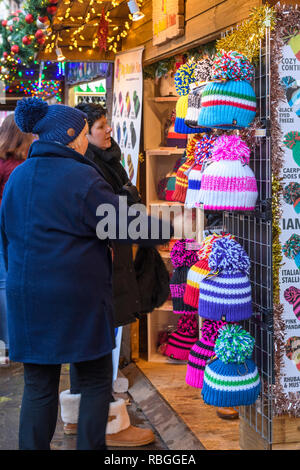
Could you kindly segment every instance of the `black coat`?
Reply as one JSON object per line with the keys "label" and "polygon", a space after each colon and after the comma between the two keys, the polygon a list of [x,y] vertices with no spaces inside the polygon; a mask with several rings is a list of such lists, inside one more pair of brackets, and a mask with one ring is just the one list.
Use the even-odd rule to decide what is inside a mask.
{"label": "black coat", "polygon": [[[122,326],[136,321],[136,315],[140,312],[141,308],[139,291],[133,262],[132,247],[127,245],[111,242],[114,254],[113,265],[113,296],[115,316],[115,327]],[[106,150],[101,150],[99,147],[89,144],[87,152],[85,156],[95,163],[99,168],[104,178],[112,187],[116,194],[120,194],[123,185],[130,181],[125,169],[121,163],[121,151],[117,143],[112,138],[112,146]]]}

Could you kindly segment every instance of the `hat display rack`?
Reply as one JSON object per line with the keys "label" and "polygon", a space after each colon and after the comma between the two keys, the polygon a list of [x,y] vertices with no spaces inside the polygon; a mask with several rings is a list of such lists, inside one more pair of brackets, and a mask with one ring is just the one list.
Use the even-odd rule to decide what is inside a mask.
{"label": "hat display rack", "polygon": [[[193,344],[189,351],[185,383],[200,390],[205,403],[218,407],[252,407],[256,422],[263,419],[264,425],[256,429],[265,439],[270,440],[271,428],[270,396],[267,391],[272,382],[270,313],[272,304],[271,239],[271,225],[270,138],[268,132],[270,109],[269,65],[270,45],[269,31],[266,27],[266,39],[261,49],[258,67],[254,67],[246,57],[236,51],[219,51],[214,58],[187,63],[180,67],[175,75],[175,85],[179,97],[176,109],[175,131],[189,135],[188,159],[178,168],[173,199],[185,203],[185,207],[213,211],[222,211],[223,233],[210,232],[202,242],[187,240],[184,246],[186,251],[196,251],[199,260],[185,270],[185,291],[182,297],[183,303],[197,309],[199,317],[199,338]],[[288,187],[286,191],[286,197],[296,208],[300,197],[298,187]],[[298,262],[298,242],[296,248],[290,250]],[[242,415],[249,420],[249,411],[245,408]],[[236,385],[236,393],[232,392],[232,384]],[[241,186],[240,181],[248,182]],[[260,124],[254,126],[254,120]]]}

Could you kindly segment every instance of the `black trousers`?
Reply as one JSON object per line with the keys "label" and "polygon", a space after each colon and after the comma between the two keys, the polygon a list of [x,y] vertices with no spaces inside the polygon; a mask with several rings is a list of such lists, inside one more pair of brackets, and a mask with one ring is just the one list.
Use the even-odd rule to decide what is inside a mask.
{"label": "black trousers", "polygon": [[[59,391],[59,384],[61,365],[50,365],[24,364],[24,390],[20,415],[19,440],[19,450],[50,450],[50,444],[55,431],[58,413]],[[81,395],[78,424],[77,439],[77,450],[106,450],[105,434],[112,389],[112,355],[110,354],[97,359],[74,364]]]}

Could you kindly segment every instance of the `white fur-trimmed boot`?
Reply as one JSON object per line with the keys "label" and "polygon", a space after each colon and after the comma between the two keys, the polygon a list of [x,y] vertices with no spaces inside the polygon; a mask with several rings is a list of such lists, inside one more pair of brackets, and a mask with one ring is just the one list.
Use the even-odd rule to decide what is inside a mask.
{"label": "white fur-trimmed boot", "polygon": [[106,430],[106,445],[113,447],[135,447],[149,444],[155,440],[155,436],[151,429],[145,429],[137,427],[131,425],[125,402],[122,398],[110,403],[109,414]]}
{"label": "white fur-trimmed boot", "polygon": [[65,390],[60,393],[60,396],[61,416],[64,426],[64,433],[73,435],[77,434],[77,427],[79,412],[81,394],[71,394],[69,390]]}

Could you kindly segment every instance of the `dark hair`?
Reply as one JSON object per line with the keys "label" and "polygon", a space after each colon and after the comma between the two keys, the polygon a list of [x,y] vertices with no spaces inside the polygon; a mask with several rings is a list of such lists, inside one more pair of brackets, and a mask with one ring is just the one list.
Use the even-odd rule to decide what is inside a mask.
{"label": "dark hair", "polygon": [[25,159],[27,156],[28,150],[33,140],[33,135],[28,133],[23,133],[18,127],[15,122],[14,113],[10,113],[4,120],[0,128],[0,158],[3,159],[12,158],[17,160],[21,159]]}
{"label": "dark hair", "polygon": [[101,105],[92,103],[81,103],[74,107],[87,114],[88,119],[89,131],[90,132],[92,127],[95,122],[103,116],[106,116],[106,111]]}

